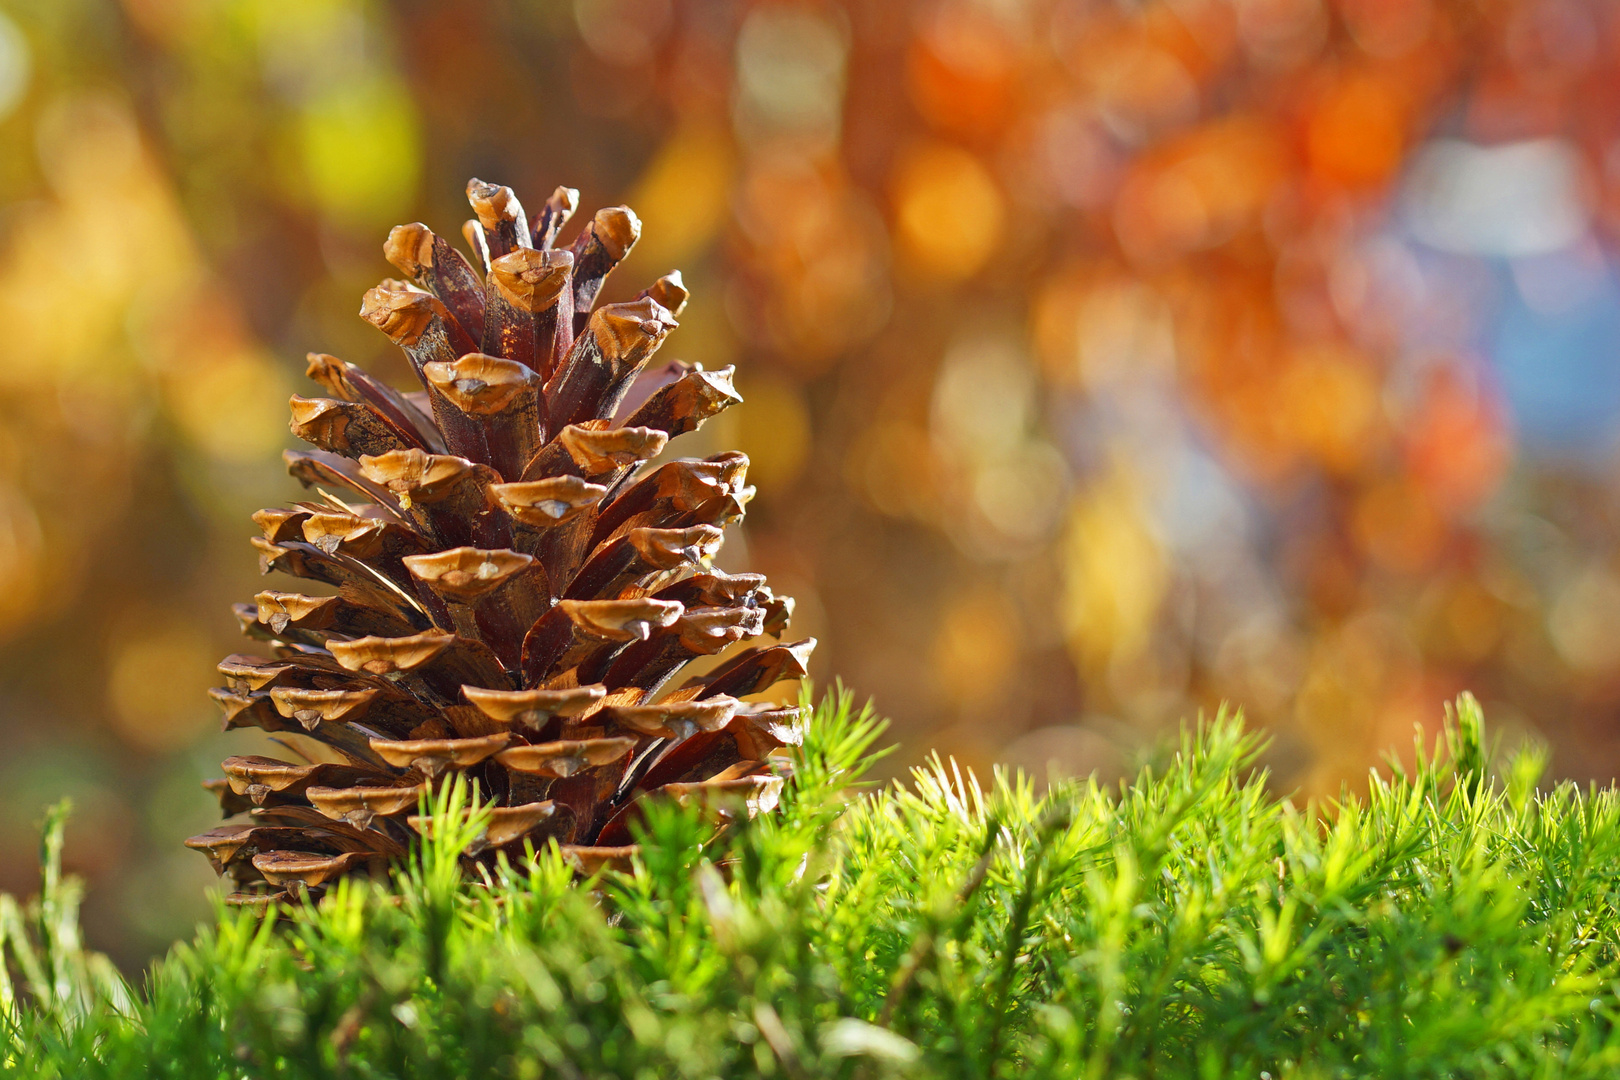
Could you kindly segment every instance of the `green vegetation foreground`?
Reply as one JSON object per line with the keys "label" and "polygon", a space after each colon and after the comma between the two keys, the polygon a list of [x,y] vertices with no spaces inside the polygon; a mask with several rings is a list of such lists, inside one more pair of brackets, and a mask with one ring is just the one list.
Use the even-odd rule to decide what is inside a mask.
{"label": "green vegetation foreground", "polygon": [[[293,908],[278,921],[235,910],[170,955],[135,992],[77,942],[75,885],[55,871],[61,816],[47,828],[47,889],[29,909],[0,903],[8,975],[0,1071],[32,1077],[824,1077],[1613,1076],[1620,1067],[1619,801],[1613,791],[1536,790],[1544,759],[1521,751],[1496,779],[1488,773],[1477,704],[1462,698],[1440,750],[1318,815],[1271,797],[1255,761],[1261,740],[1225,717],[1185,735],[1177,752],[1113,793],[1087,781],[1060,784],[1038,798],[1025,781],[999,777],[985,794],[944,763],[918,773],[910,786],[850,797],[882,724],[841,696],[817,708],[781,810],[719,834],[695,813],[672,808],[650,816],[640,863],[581,888],[555,851],[541,852],[526,871],[465,881],[458,853],[478,830],[434,836],[391,887],[347,881],[315,908]],[[466,789],[447,784],[435,810],[457,821]]]}

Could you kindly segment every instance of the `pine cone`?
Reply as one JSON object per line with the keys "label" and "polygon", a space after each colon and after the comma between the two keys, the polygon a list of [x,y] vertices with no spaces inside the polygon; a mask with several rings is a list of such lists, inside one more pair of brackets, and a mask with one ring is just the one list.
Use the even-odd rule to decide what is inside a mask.
{"label": "pine cone", "polygon": [[226,814],[249,818],[188,840],[238,885],[237,903],[319,892],[344,873],[381,871],[431,824],[416,815],[422,794],[459,770],[496,809],[469,858],[554,838],[582,872],[630,855],[630,824],[647,797],[698,800],[721,816],[772,807],[783,778],[771,752],[798,739],[797,710],[739,700],[803,672],[814,640],[753,646],[666,691],[685,664],[761,634],[781,638],[793,606],[753,574],[726,574],[711,565],[726,526],[744,516],[746,456],[736,452],[650,464],[668,442],[738,401],[730,368],[648,364],[688,299],[678,271],[662,278],[633,301],[592,308],[605,278],[636,242],[641,224],[627,207],[602,209],[567,248],[553,245],[577,205],[577,191],[559,187],[531,225],[511,189],[472,180],[467,193],[477,217],[463,228],[484,273],[420,223],[395,227],[383,253],[410,281],[386,280],[366,294],[361,313],[403,349],[425,390],[403,394],[330,355],[311,354],[308,373],[328,396],[292,398],[292,430],[316,449],[285,455],[291,472],[316,498],[256,514],[261,568],[329,586],[319,595],[267,590],[236,610],[246,635],[268,643],[274,656],[231,655],[219,667],[229,684],[212,692],[230,729],[251,726],[275,733],[306,762],[236,756],[223,762],[227,780],[210,782]]}

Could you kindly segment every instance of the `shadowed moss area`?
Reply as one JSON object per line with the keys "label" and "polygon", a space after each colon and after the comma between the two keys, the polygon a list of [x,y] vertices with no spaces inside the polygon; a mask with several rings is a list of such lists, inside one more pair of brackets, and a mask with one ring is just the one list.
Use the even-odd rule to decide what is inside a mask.
{"label": "shadowed moss area", "polygon": [[448,783],[434,796],[438,820],[466,824],[434,831],[388,885],[347,879],[315,907],[283,908],[279,919],[231,911],[155,966],[145,986],[131,988],[76,940],[74,886],[54,871],[60,817],[47,828],[45,893],[29,907],[0,907],[6,960],[3,1073],[31,1077],[825,1077],[1610,1076],[1620,1067],[1615,900],[1620,878],[1620,802],[1613,791],[1537,790],[1543,756],[1520,750],[1493,771],[1477,704],[1460,698],[1439,747],[1373,781],[1368,796],[1306,809],[1274,796],[1254,761],[1262,740],[1229,715],[1199,726],[1116,791],[1070,781],[1038,793],[1025,779],[1000,775],[983,787],[942,761],[883,791],[858,790],[883,724],[839,693],[817,706],[779,813],[727,821],[700,807],[666,807],[646,816],[641,853],[631,871],[604,870],[585,888],[554,848],[469,881],[461,854],[484,825],[465,785]]}

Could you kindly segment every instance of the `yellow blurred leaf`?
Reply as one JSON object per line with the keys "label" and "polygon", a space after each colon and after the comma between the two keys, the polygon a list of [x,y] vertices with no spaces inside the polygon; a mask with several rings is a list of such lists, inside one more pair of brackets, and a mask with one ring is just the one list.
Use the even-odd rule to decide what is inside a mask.
{"label": "yellow blurred leaf", "polygon": [[640,177],[628,201],[643,221],[642,236],[628,261],[631,270],[642,266],[656,275],[695,257],[712,241],[725,220],[733,181],[734,155],[730,140],[722,129],[708,124],[693,124],[681,129],[666,142]]}
{"label": "yellow blurred leaf", "polygon": [[229,462],[258,463],[277,452],[287,439],[287,382],[270,359],[254,353],[247,352],[201,361],[176,373],[166,384],[166,399],[177,424],[188,438],[207,454]]}
{"label": "yellow blurred leaf", "polygon": [[417,193],[422,149],[417,116],[406,86],[392,78],[379,78],[329,87],[306,104],[297,119],[296,136],[308,199],[333,222],[360,232],[386,227],[407,213]]}
{"label": "yellow blurred leaf", "polygon": [[1164,555],[1141,504],[1141,481],[1128,466],[1119,463],[1096,485],[1079,493],[1072,503],[1061,547],[1064,582],[1061,611],[1071,650],[1082,671],[1094,672],[1114,660],[1132,657],[1147,645],[1170,581]]}

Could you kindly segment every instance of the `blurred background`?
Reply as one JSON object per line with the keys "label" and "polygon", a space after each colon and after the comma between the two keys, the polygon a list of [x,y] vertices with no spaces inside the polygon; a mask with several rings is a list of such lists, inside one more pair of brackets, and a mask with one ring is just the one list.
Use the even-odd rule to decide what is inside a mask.
{"label": "blurred background", "polygon": [[323,349],[403,381],[407,367],[357,312],[361,291],[392,272],[379,255],[389,225],[417,219],[457,236],[469,175],[513,185],[534,207],[559,182],[581,188],[584,211],[628,201],[646,221],[642,242],[608,287],[613,300],[679,265],[695,296],[665,354],[737,369],[747,404],[708,426],[689,453],[740,445],[760,494],[723,564],[762,571],[799,600],[798,630],[822,638],[812,674],[843,679],[895,720],[896,769],[938,749],[982,769],[996,762],[1106,776],[1185,718],[1229,700],[1270,730],[1278,788],[1329,797],[1471,687],[1498,730],[1546,740],[1560,776],[1609,781],[1620,760],[1620,7],[1577,0],[538,0],[0,0],[0,889],[33,892],[41,809],[65,793],[78,803],[67,857],[91,882],[87,934],[126,966],[139,964],[206,915],[210,870],[178,842],[215,820],[199,782],[252,740],[222,736],[205,692],[219,656],[242,649],[228,605],[259,590],[248,513],[297,497],[278,460],[307,349]]}

